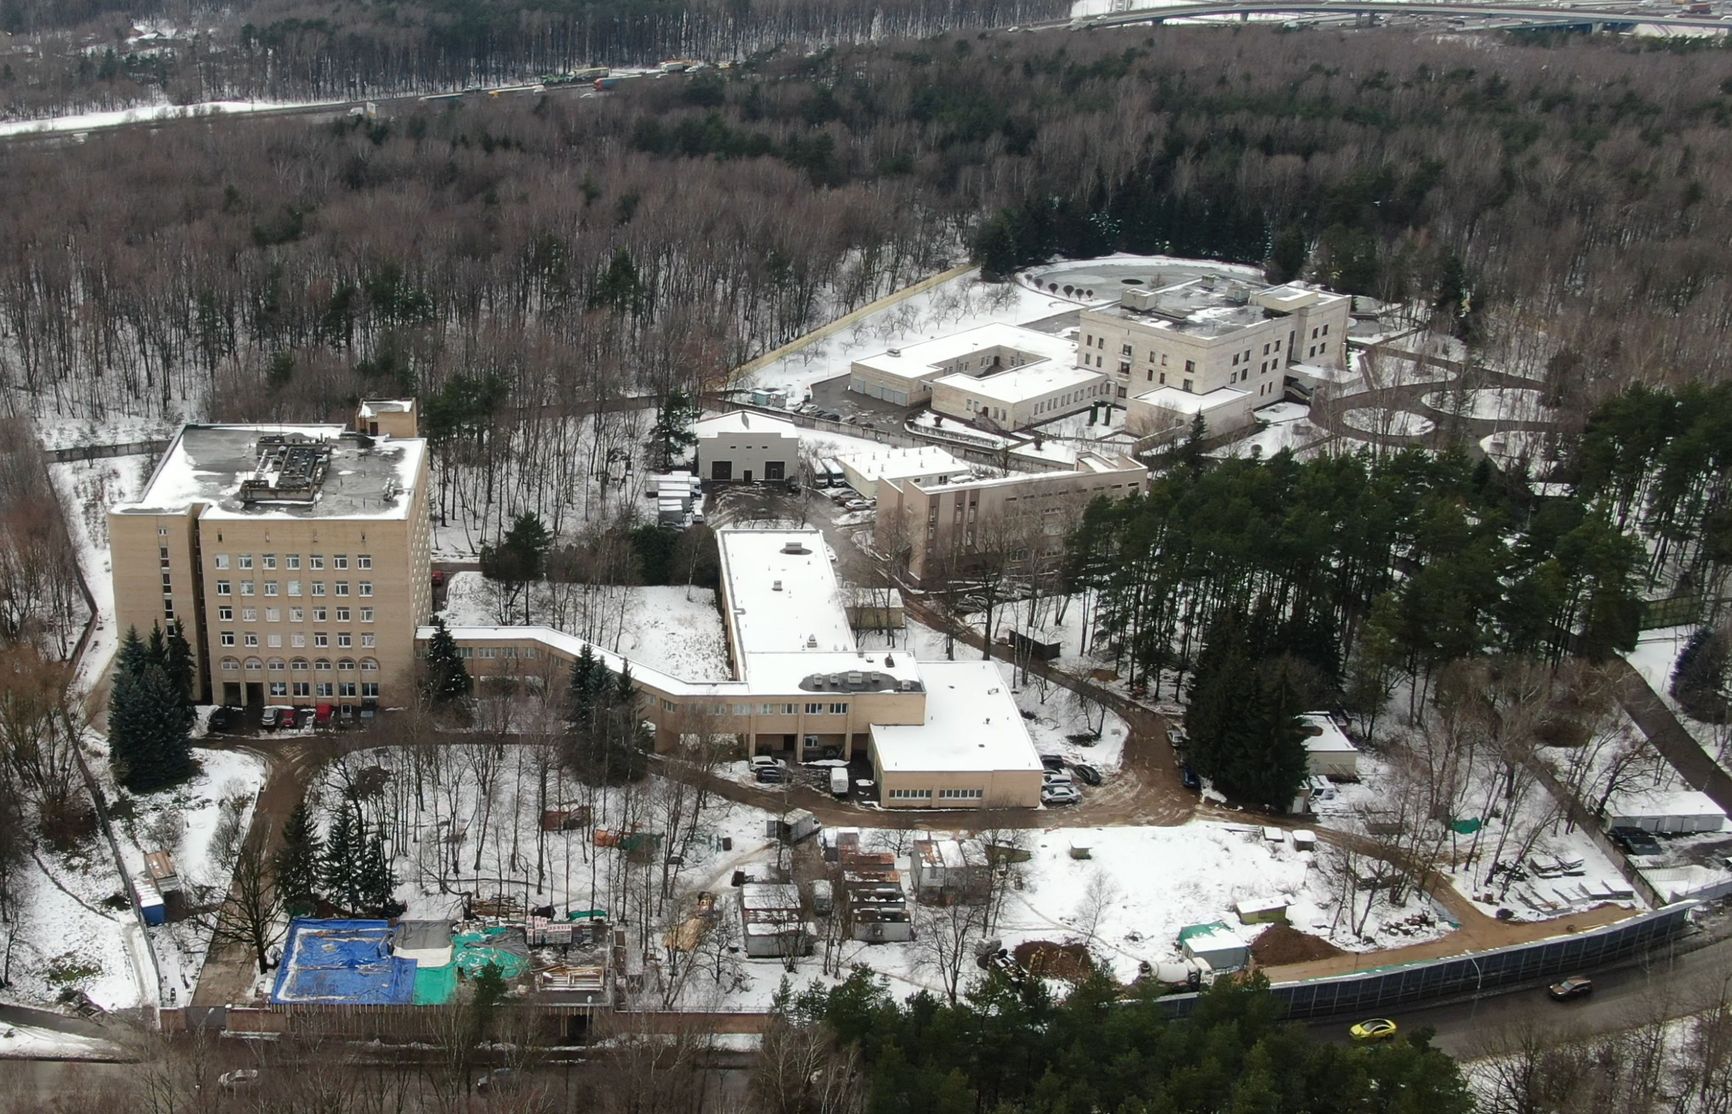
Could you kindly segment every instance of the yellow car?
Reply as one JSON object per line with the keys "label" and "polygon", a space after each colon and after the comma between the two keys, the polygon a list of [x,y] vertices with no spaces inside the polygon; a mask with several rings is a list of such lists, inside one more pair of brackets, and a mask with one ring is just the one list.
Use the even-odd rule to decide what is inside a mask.
{"label": "yellow car", "polygon": [[1367,1042],[1384,1041],[1393,1039],[1397,1032],[1397,1024],[1392,1020],[1384,1018],[1365,1020],[1350,1027],[1350,1035],[1354,1041]]}

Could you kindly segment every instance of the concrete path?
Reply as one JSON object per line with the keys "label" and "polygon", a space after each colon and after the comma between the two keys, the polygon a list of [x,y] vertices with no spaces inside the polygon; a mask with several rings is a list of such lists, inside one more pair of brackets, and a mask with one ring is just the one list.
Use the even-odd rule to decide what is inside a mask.
{"label": "concrete path", "polygon": [[1602,665],[1612,677],[1620,705],[1659,752],[1684,778],[1691,787],[1705,793],[1720,807],[1732,815],[1732,778],[1683,726],[1667,704],[1652,688],[1642,674],[1621,657],[1613,657]]}

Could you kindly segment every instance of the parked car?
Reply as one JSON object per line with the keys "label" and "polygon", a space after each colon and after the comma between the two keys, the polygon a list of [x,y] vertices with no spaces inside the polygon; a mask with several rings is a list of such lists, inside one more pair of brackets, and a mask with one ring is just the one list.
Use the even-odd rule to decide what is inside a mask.
{"label": "parked car", "polygon": [[1578,975],[1569,977],[1548,987],[1548,996],[1557,1001],[1565,1001],[1590,995],[1594,986],[1588,977]]}
{"label": "parked car", "polygon": [[1081,795],[1073,785],[1065,783],[1063,784],[1048,784],[1043,787],[1041,798],[1042,804],[1049,806],[1055,806],[1075,804],[1081,801]]}
{"label": "parked car", "polygon": [[1055,772],[1061,772],[1067,767],[1063,756],[1044,754],[1039,757],[1044,770]]}
{"label": "parked car", "polygon": [[215,732],[231,730],[239,726],[241,722],[241,710],[227,705],[214,708],[207,722],[208,730]]}
{"label": "parked car", "polygon": [[1043,774],[1043,786],[1049,787],[1058,785],[1069,786],[1074,786],[1074,781],[1068,772],[1045,770]]}
{"label": "parked car", "polygon": [[1185,789],[1193,791],[1201,791],[1201,779],[1190,765],[1186,764],[1181,769],[1181,783]]}
{"label": "parked car", "polygon": [[304,727],[315,725],[316,713],[316,708],[311,706],[294,706],[295,724]]}
{"label": "parked car", "polygon": [[753,771],[755,779],[760,783],[771,784],[779,784],[786,780],[787,774],[785,767],[772,759],[769,765],[754,764]]}
{"label": "parked car", "polygon": [[272,706],[267,706],[262,710],[260,720],[260,728],[266,731],[275,731],[280,724],[280,714],[282,709]]}
{"label": "parked car", "polygon": [[517,1079],[515,1070],[508,1067],[500,1067],[491,1070],[483,1074],[476,1083],[477,1091],[503,1091],[512,1089],[516,1085]]}
{"label": "parked car", "polygon": [[1363,1042],[1370,1042],[1391,1040],[1396,1036],[1398,1028],[1396,1022],[1388,1018],[1367,1019],[1354,1025],[1348,1030],[1353,1040]]}
{"label": "parked car", "polygon": [[284,728],[294,728],[297,724],[296,710],[292,707],[277,707],[279,725]]}
{"label": "parked car", "polygon": [[235,1069],[218,1076],[218,1085],[225,1090],[234,1090],[255,1085],[259,1082],[260,1072],[256,1069]]}
{"label": "parked car", "polygon": [[842,420],[841,415],[837,412],[829,410],[822,410],[817,413],[817,417],[827,420],[838,422]]}
{"label": "parked car", "polygon": [[870,501],[864,499],[854,498],[846,501],[842,504],[845,509],[850,511],[859,512],[871,509],[873,505]]}
{"label": "parked car", "polygon": [[1172,726],[1167,729],[1167,735],[1170,745],[1176,749],[1182,748],[1186,743],[1186,735],[1182,727]]}
{"label": "parked car", "polygon": [[1071,773],[1079,780],[1091,786],[1098,786],[1102,784],[1103,779],[1101,774],[1094,766],[1079,762],[1071,767]]}

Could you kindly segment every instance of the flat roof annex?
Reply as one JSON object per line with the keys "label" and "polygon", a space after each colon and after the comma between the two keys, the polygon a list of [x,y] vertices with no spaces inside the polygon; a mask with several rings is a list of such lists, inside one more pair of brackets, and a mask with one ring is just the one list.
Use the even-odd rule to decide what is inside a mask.
{"label": "flat roof annex", "polygon": [[1005,323],[991,323],[942,337],[935,338],[862,358],[856,363],[880,373],[912,381],[932,377],[941,365],[973,353],[997,347],[1014,349],[1038,360],[1070,363],[1076,358],[1074,341]]}
{"label": "flat roof annex", "polygon": [[926,691],[926,719],[922,725],[872,725],[871,735],[881,767],[886,773],[943,772],[1034,772],[1043,768],[1006,682],[994,662],[945,662],[924,662],[920,668]]}
{"label": "flat roof annex", "polygon": [[934,380],[934,386],[940,385],[994,401],[1012,404],[1043,397],[1054,392],[1080,387],[1099,381],[1105,377],[1101,372],[1055,364],[1044,361],[977,377],[961,373],[952,373]]}

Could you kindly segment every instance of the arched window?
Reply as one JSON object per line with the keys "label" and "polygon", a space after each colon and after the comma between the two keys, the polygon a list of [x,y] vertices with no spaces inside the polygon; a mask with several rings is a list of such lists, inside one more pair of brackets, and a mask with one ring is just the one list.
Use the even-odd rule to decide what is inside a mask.
{"label": "arched window", "polygon": [[315,660],[314,665],[314,669],[319,672],[330,672],[332,667],[329,659],[320,658]]}
{"label": "arched window", "polygon": [[379,672],[379,664],[375,658],[367,657],[359,660],[360,672],[373,673]]}
{"label": "arched window", "polygon": [[296,673],[304,673],[309,671],[309,663],[307,659],[301,658],[295,658],[290,661],[290,671]]}
{"label": "arched window", "polygon": [[224,657],[221,662],[221,669],[225,671],[238,671],[241,667],[241,663],[239,659],[231,656],[229,657]]}
{"label": "arched window", "polygon": [[267,666],[268,671],[275,673],[280,673],[285,671],[285,663],[283,659],[279,658],[268,659]]}
{"label": "arched window", "polygon": [[351,672],[355,671],[356,665],[355,660],[348,658],[338,659],[337,666],[338,671],[347,672]]}
{"label": "arched window", "polygon": [[244,667],[248,672],[262,671],[263,667],[263,661],[256,657],[248,657],[244,663]]}

